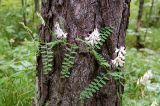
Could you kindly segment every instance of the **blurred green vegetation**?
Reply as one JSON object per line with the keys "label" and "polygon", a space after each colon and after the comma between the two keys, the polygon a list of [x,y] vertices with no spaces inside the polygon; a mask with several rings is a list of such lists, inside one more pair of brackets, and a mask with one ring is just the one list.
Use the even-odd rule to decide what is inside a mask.
{"label": "blurred green vegetation", "polygon": [[[160,35],[159,37],[160,31],[160,2],[159,0],[155,0],[155,1],[150,19],[149,18],[148,19],[151,5],[151,0],[146,0],[144,6],[144,11],[142,19],[142,25],[139,33],[141,37],[142,41],[142,42],[145,46],[145,48],[136,49],[136,35],[137,33],[135,32],[136,26],[137,17],[139,6],[139,0],[133,0],[131,4],[131,10],[129,27],[127,32],[126,43],[127,50],[126,63],[125,71],[129,75],[125,77],[126,81],[125,87],[125,91],[123,95],[123,106],[151,106],[151,104],[155,99],[159,105],[156,106],[160,106]],[[155,86],[151,86],[149,90],[145,87],[143,87],[137,86],[137,80],[141,78],[148,70],[152,70],[153,72],[153,78],[151,81],[152,84],[154,84],[158,85],[158,89],[155,90]],[[145,40],[144,41],[146,30],[148,30],[148,32]]]}
{"label": "blurred green vegetation", "polygon": [[29,35],[28,33],[19,22],[23,22],[23,15],[25,12],[26,18],[26,24],[33,32],[35,36],[37,36],[38,26],[39,23],[36,16],[34,12],[34,8],[32,0],[27,0],[26,7],[22,9],[21,1],[19,0],[1,0],[0,5],[0,106],[31,106],[31,102],[34,95],[34,89],[36,61],[37,44],[38,43],[33,40],[34,36]]}
{"label": "blurred green vegetation", "polygon": [[[36,55],[38,42],[34,40],[37,36],[39,21],[34,11],[34,4],[33,0],[26,0],[25,6],[22,6],[20,0],[1,0],[0,5],[0,106],[31,106],[31,102],[34,95],[35,76],[36,60]],[[136,43],[136,39],[135,24],[137,19],[138,7],[139,0],[133,0],[131,4],[131,14],[129,28],[127,32],[126,42],[127,48],[126,64],[125,71],[129,75],[125,76],[126,82],[125,87],[125,91],[123,95],[123,106],[148,106],[155,100],[160,103],[160,89],[157,91],[144,89],[144,95],[142,96],[142,88],[136,85],[138,79],[148,70],[153,70],[154,77],[151,83],[160,83],[160,35],[159,37],[160,29],[160,0],[155,0],[155,4],[153,10],[150,20],[148,20],[149,9],[151,5],[151,1],[147,0],[145,1],[144,12],[142,20],[143,24],[140,32],[141,37],[143,40],[146,30],[149,30],[145,40],[143,42],[146,48],[138,49],[135,48]],[[24,13],[26,18],[26,26],[32,30],[34,36],[30,35],[23,27],[19,22],[24,22]]]}

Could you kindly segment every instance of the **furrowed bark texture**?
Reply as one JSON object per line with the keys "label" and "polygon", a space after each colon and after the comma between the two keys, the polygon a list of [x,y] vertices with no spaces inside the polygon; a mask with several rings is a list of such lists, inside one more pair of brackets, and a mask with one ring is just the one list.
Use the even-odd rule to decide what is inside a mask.
{"label": "furrowed bark texture", "polygon": [[[43,0],[42,7],[42,15],[44,19],[50,27],[53,32],[54,30],[54,26],[55,22],[59,22],[62,28],[63,27],[68,34],[67,41],[74,43],[83,48],[83,45],[79,42],[74,39],[78,37],[83,39],[97,27],[99,29],[105,26],[109,26],[113,28],[113,32],[106,43],[103,47],[101,51],[98,51],[107,59],[110,64],[111,60],[115,58],[114,52],[116,47],[125,46],[125,33],[128,25],[129,15],[130,0]],[[41,56],[38,56],[37,60],[38,64],[37,65],[37,74],[39,81],[38,80],[39,88],[38,86],[39,94],[39,104],[42,106],[102,106],[120,106],[120,101],[117,95],[118,87],[115,81],[111,79],[107,82],[106,86],[105,86],[97,93],[91,98],[84,101],[80,101],[80,91],[84,89],[90,82],[92,80],[96,77],[98,73],[103,71],[101,67],[97,64],[94,58],[88,53],[83,50],[77,50],[78,54],[77,53],[74,66],[71,70],[71,75],[69,78],[63,79],[60,78],[61,65],[63,60],[63,56],[64,52],[63,47],[60,47],[55,50],[55,58],[53,64],[54,64],[52,72],[49,74],[49,78],[43,75],[42,64]],[[40,32],[40,36],[44,41],[48,42],[52,41],[52,37],[49,29],[45,26],[41,25]]]}

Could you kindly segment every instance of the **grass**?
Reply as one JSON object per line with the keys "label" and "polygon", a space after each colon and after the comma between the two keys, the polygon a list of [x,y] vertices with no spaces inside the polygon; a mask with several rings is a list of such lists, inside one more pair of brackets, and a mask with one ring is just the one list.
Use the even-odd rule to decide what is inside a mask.
{"label": "grass", "polygon": [[160,51],[154,51],[150,49],[142,49],[138,51],[137,49],[133,48],[129,48],[128,50],[127,48],[126,64],[125,71],[130,74],[127,76],[126,77],[125,92],[123,96],[123,102],[124,106],[149,106],[153,101],[155,99],[159,102],[158,100],[160,100],[160,85],[158,91],[152,91],[145,88],[144,91],[145,96],[142,96],[142,94],[143,92],[140,90],[144,88],[136,85],[137,81],[147,70],[153,70],[154,78],[152,79],[152,83],[155,83],[160,84],[160,58]]}
{"label": "grass", "polygon": [[[160,28],[156,27],[144,28],[146,26],[142,26],[141,30],[139,33],[141,36],[142,40],[144,39],[144,34],[145,36],[146,29],[149,30],[145,41],[142,41],[145,45],[145,48],[140,49],[138,50],[135,48],[134,48],[136,44],[136,36],[135,29],[136,17],[137,13],[134,11],[138,11],[137,5],[133,2],[132,1],[131,8],[131,14],[129,27],[126,39],[127,51],[126,59],[126,63],[125,70],[127,74],[128,72],[128,76],[125,77],[126,81],[125,86],[125,91],[123,95],[123,106],[150,106],[153,101],[156,100],[159,105],[158,106],[160,105],[160,101],[159,103],[160,97],[160,52],[160,46],[159,48],[160,42],[160,36],[158,36],[160,32]],[[152,84],[157,84],[159,87],[159,89],[155,90],[154,91],[154,87],[150,87],[150,89],[144,86],[138,86],[137,84],[137,80],[144,75],[144,73],[148,71],[148,70],[152,70],[153,72],[153,78],[151,81]],[[146,8],[144,14],[146,14],[148,10]],[[146,20],[144,16],[142,20]],[[147,6],[149,2],[148,2],[144,4],[146,5],[147,3]],[[149,7],[144,7],[147,8]]]}
{"label": "grass", "polygon": [[[35,42],[31,41],[30,37],[23,27],[18,23],[23,21],[22,14],[21,5],[21,1],[7,0],[2,0],[0,6],[1,6],[0,11],[0,63],[0,106],[31,106],[31,102],[34,95],[35,70],[36,58],[36,47]],[[31,10],[32,8],[29,3],[27,9],[30,14],[27,14],[28,19],[27,20],[28,25],[35,33],[36,31],[37,22],[33,20],[31,13],[32,14]],[[32,27],[29,26],[33,25]]]}
{"label": "grass", "polygon": [[[37,42],[31,40],[31,38],[19,22],[23,22],[21,6],[21,1],[7,0],[2,0],[1,4],[0,13],[0,43],[1,41],[0,48],[0,106],[31,106],[31,102],[34,95],[35,71],[36,60]],[[137,86],[136,81],[148,70],[153,70],[154,78],[150,81],[155,84],[160,84],[160,46],[159,48],[160,42],[160,38],[159,34],[160,32],[160,28],[154,26],[150,28],[151,33],[148,34],[144,43],[146,48],[138,50],[134,48],[135,43],[136,39],[135,32],[134,33],[136,18],[138,9],[137,0],[131,4],[131,13],[129,29],[127,35],[126,40],[127,50],[125,72],[129,75],[125,76],[126,81],[125,86],[125,91],[123,95],[123,106],[149,106],[155,99],[160,103],[158,100],[160,100],[160,89],[155,91],[150,89],[148,89],[142,86]],[[33,1],[29,0],[27,7],[27,25],[36,35],[37,31],[38,21],[35,16],[34,18],[33,11],[34,13],[33,6]],[[142,30],[140,35],[144,35],[144,30]]]}
{"label": "grass", "polygon": [[25,41],[23,45],[11,48],[6,49],[8,50],[2,51],[6,53],[0,55],[0,59],[3,61],[0,61],[0,93],[1,91],[0,100],[0,105],[3,106],[11,106],[11,104],[14,106],[21,106],[23,103],[23,106],[30,106],[31,104],[31,100],[34,94],[34,87],[35,69],[35,55],[31,50],[30,48],[35,46],[30,42],[29,41]]}

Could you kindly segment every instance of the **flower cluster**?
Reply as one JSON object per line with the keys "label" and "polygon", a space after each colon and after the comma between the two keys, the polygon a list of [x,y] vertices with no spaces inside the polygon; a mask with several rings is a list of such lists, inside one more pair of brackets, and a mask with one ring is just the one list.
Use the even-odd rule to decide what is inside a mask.
{"label": "flower cluster", "polygon": [[142,78],[141,76],[141,78],[137,80],[137,85],[141,85],[139,84],[145,85],[150,84],[151,80],[153,77],[152,70],[148,70],[143,76]]}
{"label": "flower cluster", "polygon": [[11,40],[8,42],[13,43],[16,41],[14,39],[9,39]]}
{"label": "flower cluster", "polygon": [[115,52],[117,56],[113,61],[112,59],[112,62],[116,67],[123,67],[125,63],[125,53],[126,55],[125,47],[121,46],[123,47],[121,47],[118,49],[117,47]]}
{"label": "flower cluster", "polygon": [[85,38],[85,39],[89,45],[90,44],[92,46],[96,45],[101,39],[100,38],[100,34],[97,28],[95,29],[94,30],[91,34],[88,35],[90,36]]}
{"label": "flower cluster", "polygon": [[56,21],[55,28],[55,33],[58,39],[59,38],[67,38],[67,34],[69,33],[65,33],[60,27],[59,23],[57,22]]}

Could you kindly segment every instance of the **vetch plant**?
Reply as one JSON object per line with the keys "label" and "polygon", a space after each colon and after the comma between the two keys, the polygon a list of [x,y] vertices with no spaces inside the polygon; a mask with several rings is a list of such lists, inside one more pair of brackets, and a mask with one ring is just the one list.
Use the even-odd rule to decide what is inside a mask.
{"label": "vetch plant", "polygon": [[152,80],[153,76],[152,70],[148,70],[141,78],[137,80],[137,86],[138,84],[141,90],[142,96],[143,98],[145,94],[144,95],[145,91],[144,93],[145,89],[147,92],[153,92],[158,93],[160,88],[159,89],[159,84],[157,83],[151,83],[151,78]]}
{"label": "vetch plant", "polygon": [[89,46],[90,50],[89,52],[93,55],[95,59],[99,64],[101,66],[106,70],[106,73],[100,73],[100,75],[98,75],[93,81],[92,80],[90,84],[87,85],[89,86],[85,88],[81,91],[80,96],[81,99],[91,98],[92,97],[94,93],[98,92],[100,89],[100,88],[104,87],[107,81],[108,80],[110,80],[106,77],[109,75],[108,72],[110,65],[107,61],[103,56],[104,55],[102,55],[95,50],[97,49],[101,49],[101,47],[106,41],[108,37],[111,33],[112,32],[111,28],[107,27],[100,29],[100,34],[97,28],[95,28],[93,32],[90,34],[89,34],[90,36],[85,38],[85,40]]}
{"label": "vetch plant", "polygon": [[91,51],[91,52],[100,65],[104,67],[105,68],[110,67],[110,66],[107,61],[102,55],[98,53],[94,50]]}
{"label": "vetch plant", "polygon": [[95,46],[96,49],[101,49],[102,45],[106,42],[108,37],[109,37],[110,34],[111,36],[112,30],[110,27],[103,27],[105,28],[101,28],[100,31],[100,40]]}
{"label": "vetch plant", "polygon": [[101,49],[101,47],[106,41],[109,35],[111,34],[112,30],[110,27],[103,27],[105,28],[101,28],[100,31],[99,33],[99,31],[96,27],[93,32],[90,34],[89,33],[90,36],[85,38],[85,40],[87,43],[88,44],[97,49]]}
{"label": "vetch plant", "polygon": [[47,43],[48,44],[41,45],[41,52],[42,56],[43,70],[44,74],[47,75],[48,73],[48,72],[52,71],[52,64],[53,60],[54,56],[53,58],[53,53],[51,44]]}
{"label": "vetch plant", "polygon": [[98,78],[96,78],[89,84],[87,88],[85,88],[82,92],[81,90],[80,97],[82,99],[89,98],[93,96],[93,93],[95,93],[101,89],[99,88],[101,88],[105,85],[107,80],[108,80],[107,75],[107,74],[102,73],[98,76],[96,77]]}
{"label": "vetch plant", "polygon": [[52,63],[53,65],[54,53],[52,49],[56,47],[56,46],[61,44],[65,44],[65,41],[60,39],[61,40],[56,40],[52,42],[41,44],[40,48],[41,50],[40,49],[42,57],[43,68],[43,72],[46,76],[50,71],[52,71],[53,66]]}
{"label": "vetch plant", "polygon": [[85,38],[86,42],[92,46],[93,46],[99,42],[100,40],[100,34],[97,28],[95,28],[93,32],[90,34],[88,35],[90,36]]}
{"label": "vetch plant", "polygon": [[91,98],[96,92],[100,91],[100,89],[106,85],[107,81],[111,80],[110,79],[110,77],[111,77],[116,80],[117,79],[123,78],[123,73],[118,72],[114,71],[116,72],[111,72],[101,73],[87,85],[89,86],[85,88],[81,91],[80,96],[81,99]]}
{"label": "vetch plant", "polygon": [[151,80],[153,77],[152,70],[148,70],[143,76],[142,78],[141,76],[141,78],[137,80],[137,85],[144,85],[144,86],[148,84],[150,84]]}
{"label": "vetch plant", "polygon": [[126,55],[125,47],[121,46],[123,47],[118,48],[120,49],[116,48],[115,52],[117,57],[113,60],[112,61],[113,65],[115,65],[117,67],[123,67],[125,63],[125,53]]}
{"label": "vetch plant", "polygon": [[62,64],[61,77],[62,78],[68,78],[70,75],[70,71],[69,70],[73,67],[74,63],[74,61],[76,54],[75,49],[76,51],[77,47],[73,45],[70,46],[72,47],[66,47],[66,53],[63,55],[65,56],[64,60]]}
{"label": "vetch plant", "polygon": [[[106,73],[102,73],[95,78],[88,86],[87,88],[84,88],[80,94],[81,99],[89,98],[94,95],[93,94],[100,90],[106,83],[107,79],[108,80],[107,76],[112,76],[112,74],[108,74],[108,71],[110,67],[110,65],[105,58],[101,54],[96,51],[96,49],[101,49],[101,47],[106,41],[109,35],[111,34],[112,30],[110,27],[104,27],[99,32],[97,28],[95,28],[93,32],[87,37],[86,36],[85,41],[81,40],[79,40],[88,44],[88,46],[87,44],[89,50],[88,52],[92,54],[92,55],[99,64],[101,66],[105,69]],[[62,78],[66,78],[70,77],[71,72],[70,71],[71,69],[74,65],[74,60],[76,56],[77,52],[75,51],[79,48],[77,45],[66,42],[68,41],[64,39],[55,39],[54,41],[47,43],[41,45],[41,51],[43,67],[43,71],[46,76],[51,70],[52,72],[54,56],[53,55],[54,53],[52,49],[57,45],[64,44],[66,53],[64,55],[64,59],[61,68],[61,73],[60,71],[61,77]],[[55,33],[57,37],[58,38],[67,38],[67,33],[64,32],[60,27],[59,23],[57,22],[56,21],[55,28]],[[118,52],[118,56],[124,59],[122,54],[126,54],[125,53],[122,47],[116,52]]]}

